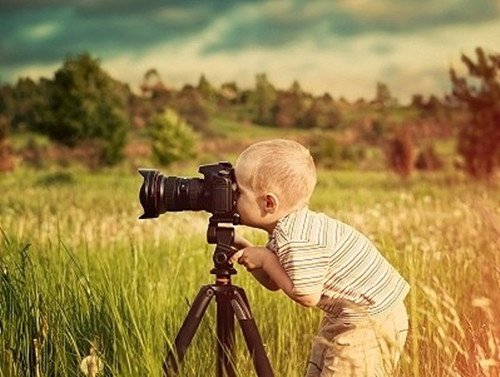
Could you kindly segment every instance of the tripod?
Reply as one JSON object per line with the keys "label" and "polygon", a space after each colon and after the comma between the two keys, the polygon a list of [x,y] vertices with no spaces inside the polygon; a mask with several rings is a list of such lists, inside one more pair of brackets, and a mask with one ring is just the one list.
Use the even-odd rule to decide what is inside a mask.
{"label": "tripod", "polygon": [[180,364],[183,360],[188,347],[197,330],[205,312],[213,297],[216,297],[216,323],[217,345],[216,377],[236,377],[233,362],[233,347],[235,343],[234,324],[234,316],[238,319],[248,349],[252,359],[258,377],[275,377],[264,349],[261,337],[249,307],[249,303],[244,290],[231,284],[231,275],[237,274],[229,259],[235,251],[231,246],[234,238],[234,227],[220,227],[217,221],[210,219],[207,235],[208,242],[217,244],[213,256],[214,267],[210,273],[216,276],[215,284],[207,285],[201,287],[176,337],[173,347],[168,351],[163,364],[164,377],[174,376],[177,372]]}

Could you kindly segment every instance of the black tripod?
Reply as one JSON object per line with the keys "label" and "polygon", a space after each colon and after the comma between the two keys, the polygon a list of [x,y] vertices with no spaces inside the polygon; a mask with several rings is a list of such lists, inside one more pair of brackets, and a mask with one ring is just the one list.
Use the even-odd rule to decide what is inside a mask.
{"label": "black tripod", "polygon": [[165,358],[163,366],[164,376],[174,376],[177,372],[180,364],[183,360],[188,347],[197,330],[205,312],[214,295],[217,303],[216,317],[217,348],[216,377],[235,377],[232,352],[235,341],[234,326],[234,316],[238,319],[248,349],[252,357],[254,366],[258,377],[273,377],[274,375],[253,316],[244,289],[231,285],[231,276],[237,273],[230,262],[230,258],[235,251],[231,246],[233,241],[234,233],[234,227],[220,227],[217,221],[211,219],[207,233],[208,243],[215,243],[216,247],[213,255],[214,267],[210,272],[216,276],[215,284],[202,286],[191,307],[176,337],[174,345],[168,352]]}

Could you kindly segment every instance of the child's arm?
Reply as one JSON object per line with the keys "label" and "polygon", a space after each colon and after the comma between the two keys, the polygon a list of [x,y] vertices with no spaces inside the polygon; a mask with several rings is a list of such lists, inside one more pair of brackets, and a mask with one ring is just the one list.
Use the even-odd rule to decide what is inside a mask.
{"label": "child's arm", "polygon": [[[316,305],[320,298],[320,293],[308,295],[297,295],[294,290],[293,284],[289,277],[279,262],[278,257],[265,247],[249,247],[242,249],[233,255],[232,260],[244,265],[249,271],[262,271],[277,288],[281,289],[291,298],[295,301],[307,307],[311,307]],[[260,279],[256,276],[257,280],[263,285],[266,286]]]}
{"label": "child's arm", "polygon": [[263,269],[256,269],[250,271],[251,273],[258,282],[262,285],[269,290],[274,291],[276,291],[280,289],[280,288],[269,276]]}
{"label": "child's arm", "polygon": [[[269,277],[261,268],[259,269],[249,270],[257,281],[266,288],[272,291],[276,291],[280,289]],[[253,247],[253,244],[245,238],[236,233],[234,236],[233,247],[239,250],[249,247]],[[232,260],[237,261],[237,258]]]}
{"label": "child's arm", "polygon": [[255,246],[252,243],[238,233],[236,233],[235,232],[232,246],[238,250],[240,250],[247,247],[250,247]]}

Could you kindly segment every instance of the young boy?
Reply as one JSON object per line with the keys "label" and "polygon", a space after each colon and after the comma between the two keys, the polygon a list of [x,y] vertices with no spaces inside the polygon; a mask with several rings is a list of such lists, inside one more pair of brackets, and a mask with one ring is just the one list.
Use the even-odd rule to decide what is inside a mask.
{"label": "young boy", "polygon": [[266,247],[255,247],[238,234],[233,245],[240,250],[231,259],[245,266],[263,286],[271,290],[281,289],[293,300],[307,307],[317,306],[325,312],[318,335],[314,340],[306,376],[379,377],[392,375],[405,341],[408,327],[408,320],[403,301],[410,287],[367,238],[351,227],[339,221],[308,209],[308,203],[316,183],[316,172],[313,160],[307,149],[297,142],[279,139],[261,142],[248,147],[239,157],[235,166],[235,174],[238,187],[237,208],[242,224],[265,230],[270,235]]}

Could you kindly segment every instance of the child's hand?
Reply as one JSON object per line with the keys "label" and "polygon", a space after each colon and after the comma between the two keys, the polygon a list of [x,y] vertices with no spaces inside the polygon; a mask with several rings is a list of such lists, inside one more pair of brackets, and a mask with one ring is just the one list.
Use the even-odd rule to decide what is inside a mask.
{"label": "child's hand", "polygon": [[264,268],[263,267],[264,262],[272,252],[267,249],[263,247],[247,247],[240,250],[234,254],[231,258],[231,260],[233,263],[237,261],[240,264],[245,266],[248,271],[251,271]]}
{"label": "child's hand", "polygon": [[234,236],[234,238],[232,246],[239,250],[247,247],[251,247],[254,245],[253,244],[243,237],[237,233],[235,233]]}

